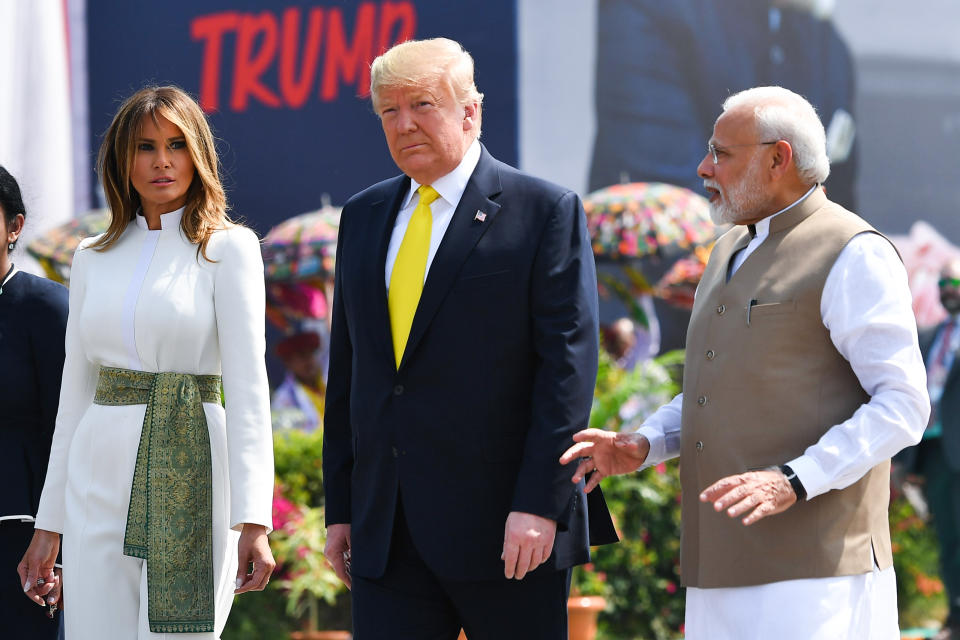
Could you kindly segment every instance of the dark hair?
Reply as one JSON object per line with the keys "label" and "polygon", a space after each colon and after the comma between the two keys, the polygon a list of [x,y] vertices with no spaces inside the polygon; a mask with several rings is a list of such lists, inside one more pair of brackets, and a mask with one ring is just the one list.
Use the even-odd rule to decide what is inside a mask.
{"label": "dark hair", "polygon": [[[7,226],[12,225],[18,214],[26,216],[26,211],[23,202],[19,186],[15,178],[2,166],[0,166],[0,208],[2,208],[5,221]],[[7,247],[8,252],[11,250]]]}

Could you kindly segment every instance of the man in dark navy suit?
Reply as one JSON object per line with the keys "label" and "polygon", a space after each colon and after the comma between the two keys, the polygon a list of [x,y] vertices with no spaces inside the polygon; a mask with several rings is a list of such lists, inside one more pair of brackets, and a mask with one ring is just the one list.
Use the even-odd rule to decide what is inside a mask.
{"label": "man in dark navy suit", "polygon": [[940,546],[940,568],[948,603],[948,618],[934,640],[960,640],[960,359],[956,358],[960,350],[960,260],[954,258],[942,268],[939,284],[941,302],[949,316],[935,327],[919,332],[919,344],[926,365],[928,389],[932,407],[930,421],[919,444],[901,455],[900,460],[910,470],[924,477],[924,488]]}
{"label": "man in dark navy suit", "polygon": [[582,485],[572,486],[558,459],[589,415],[597,367],[598,336],[596,274],[583,211],[577,194],[524,174],[494,159],[479,142],[482,96],[473,83],[473,60],[456,41],[438,39],[400,44],[373,61],[370,92],[393,159],[404,175],[376,184],[350,199],[343,209],[338,246],[323,459],[328,540],[325,555],[352,591],[355,639],[454,639],[462,626],[470,639],[566,639],[566,602],[571,566],[589,560],[588,545],[613,541],[615,535],[602,502],[591,515],[594,538],[589,538],[587,504]]}

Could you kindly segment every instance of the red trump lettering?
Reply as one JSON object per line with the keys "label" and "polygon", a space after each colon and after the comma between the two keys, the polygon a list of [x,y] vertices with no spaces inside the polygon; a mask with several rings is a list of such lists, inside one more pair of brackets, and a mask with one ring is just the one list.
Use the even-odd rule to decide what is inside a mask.
{"label": "red trump lettering", "polygon": [[[288,7],[278,13],[268,10],[256,13],[230,11],[198,16],[190,22],[191,38],[202,43],[202,57],[200,77],[200,104],[205,111],[214,111],[220,106],[221,76],[229,76],[230,110],[242,112],[255,102],[270,107],[303,108],[316,86],[318,98],[326,103],[338,99],[342,85],[354,85],[358,96],[364,97],[369,94],[369,66],[374,57],[394,44],[415,37],[416,13],[413,1],[389,1],[379,2],[361,2],[349,31],[342,8],[317,6],[312,8]],[[232,74],[222,74],[229,38],[233,39]],[[272,86],[273,71],[276,73],[276,86]]]}
{"label": "red trump lettering", "polygon": [[308,98],[315,79],[321,41],[324,12],[322,8],[314,8],[309,11],[308,23],[299,74],[297,72],[297,59],[300,48],[300,10],[296,8],[289,8],[284,11],[282,22],[282,42],[280,55],[279,84],[281,93],[286,104],[294,109],[302,107]]}

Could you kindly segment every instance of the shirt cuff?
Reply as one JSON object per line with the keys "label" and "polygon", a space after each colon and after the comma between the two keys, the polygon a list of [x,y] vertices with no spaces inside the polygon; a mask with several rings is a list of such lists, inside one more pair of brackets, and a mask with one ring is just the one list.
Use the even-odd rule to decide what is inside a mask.
{"label": "shirt cuff", "polygon": [[650,449],[645,461],[637,470],[639,471],[648,468],[666,460],[668,457],[666,453],[666,439],[663,433],[651,427],[642,426],[634,433],[644,436],[650,444]]}
{"label": "shirt cuff", "polygon": [[828,478],[819,465],[814,459],[806,455],[802,455],[786,463],[794,472],[802,484],[807,494],[806,500],[809,500],[817,496],[827,492],[830,488],[828,485]]}

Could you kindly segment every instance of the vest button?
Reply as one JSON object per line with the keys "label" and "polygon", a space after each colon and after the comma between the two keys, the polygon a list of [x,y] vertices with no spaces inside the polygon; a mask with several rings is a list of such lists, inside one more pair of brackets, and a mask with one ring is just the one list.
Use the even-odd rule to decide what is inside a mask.
{"label": "vest button", "polygon": [[707,397],[704,395],[702,395],[698,397],[697,401],[700,406],[704,406],[705,405],[707,401]]}
{"label": "vest button", "polygon": [[713,360],[715,356],[715,352],[711,349],[707,350],[705,355],[707,360]]}
{"label": "vest button", "polygon": [[404,392],[404,386],[402,385],[396,385],[393,389],[393,393],[395,396],[399,396],[403,394]]}
{"label": "vest button", "polygon": [[717,307],[717,313],[721,315],[725,312],[725,305],[721,304]]}
{"label": "vest button", "polygon": [[702,441],[697,441],[695,445],[695,447],[698,452],[703,450],[703,445]]}

